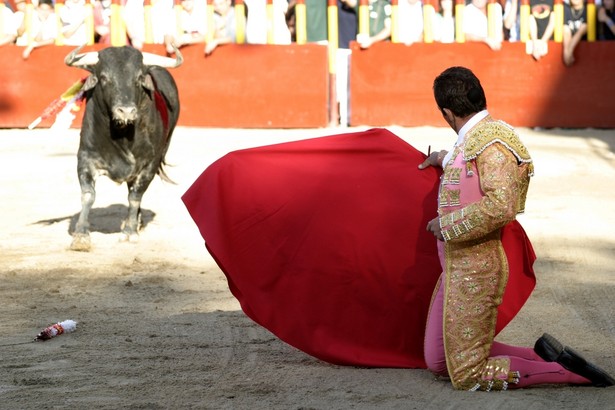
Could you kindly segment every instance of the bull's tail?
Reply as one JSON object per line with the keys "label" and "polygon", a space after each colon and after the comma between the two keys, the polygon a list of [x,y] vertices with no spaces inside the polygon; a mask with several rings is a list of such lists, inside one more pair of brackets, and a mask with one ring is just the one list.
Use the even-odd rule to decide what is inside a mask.
{"label": "bull's tail", "polygon": [[169,122],[169,111],[166,100],[162,94],[157,89],[154,94],[155,98],[155,102],[157,110],[161,117],[163,124],[163,129],[165,137],[163,142],[164,146],[163,154],[158,171],[158,176],[164,181],[176,185],[178,184],[170,179],[166,173],[164,167],[169,165],[168,164],[165,159],[166,154],[175,125]]}
{"label": "bull's tail", "polygon": [[178,184],[174,181],[166,174],[165,167],[172,166],[166,160],[166,156],[170,143],[171,137],[175,128],[173,123],[169,129],[165,129],[165,136],[163,141],[163,145],[162,154],[157,174],[163,181],[176,185]]}
{"label": "bull's tail", "polygon": [[165,182],[175,185],[177,185],[177,183],[170,178],[167,174],[165,170],[165,166],[170,166],[163,158],[158,169],[157,175]]}
{"label": "bull's tail", "polygon": [[[171,108],[175,105],[179,111],[179,103],[177,100],[177,91],[173,79],[168,71],[154,66],[150,68],[155,89],[154,94],[154,102],[163,124],[163,130],[165,137],[163,142],[164,146],[162,157],[158,171],[158,176],[164,181],[176,185],[178,184],[170,179],[163,168],[169,164],[165,161],[166,152],[169,146],[170,140],[177,122],[177,112]],[[160,81],[163,86],[168,84],[172,85],[171,89],[163,87],[163,89],[159,88],[159,75],[166,75],[168,81]],[[173,104],[169,99],[168,93],[175,94],[176,104]]]}

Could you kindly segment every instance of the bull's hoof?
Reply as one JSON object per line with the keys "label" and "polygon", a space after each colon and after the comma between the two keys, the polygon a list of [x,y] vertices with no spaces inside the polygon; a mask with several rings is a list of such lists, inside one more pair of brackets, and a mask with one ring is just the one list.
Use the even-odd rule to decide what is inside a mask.
{"label": "bull's hoof", "polygon": [[74,234],[70,249],[74,251],[89,252],[91,249],[91,243],[90,236],[87,234],[80,233],[82,234]]}
{"label": "bull's hoof", "polygon": [[122,233],[119,240],[121,242],[126,242],[135,243],[139,241],[139,234],[137,233],[122,232]]}

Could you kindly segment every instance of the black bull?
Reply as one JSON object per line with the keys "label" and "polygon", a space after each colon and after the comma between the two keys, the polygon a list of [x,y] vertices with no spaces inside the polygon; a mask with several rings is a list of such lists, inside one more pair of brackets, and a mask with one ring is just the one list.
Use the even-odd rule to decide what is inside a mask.
{"label": "black bull", "polygon": [[168,181],[163,168],[172,133],[177,123],[180,107],[177,87],[170,73],[165,67],[178,67],[183,61],[180,53],[176,49],[176,59],[143,53],[132,47],[110,47],[97,52],[78,54],[80,47],[66,57],[65,63],[70,66],[79,67],[91,72],[83,87],[87,101],[82,124],[78,154],[78,174],[81,191],[81,201],[82,209],[74,231],[71,249],[88,251],[90,247],[89,223],[88,219],[90,210],[95,200],[95,183],[97,175],[105,175],[117,183],[126,182],[128,187],[128,214],[122,228],[122,238],[129,241],[137,238],[140,220],[140,206],[143,195],[156,174]]}

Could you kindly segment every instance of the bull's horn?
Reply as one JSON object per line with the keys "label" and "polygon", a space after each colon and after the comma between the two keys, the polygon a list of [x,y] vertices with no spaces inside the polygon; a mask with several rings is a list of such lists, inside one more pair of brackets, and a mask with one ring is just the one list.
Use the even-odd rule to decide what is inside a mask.
{"label": "bull's horn", "polygon": [[183,62],[183,57],[181,53],[177,47],[174,44],[173,46],[176,58],[165,57],[155,54],[143,52],[143,61],[144,65],[154,65],[163,67],[168,68],[176,68],[180,66]]}
{"label": "bull's horn", "polygon": [[81,45],[74,50],[65,57],[65,64],[69,66],[80,67],[84,67],[91,66],[95,65],[98,61],[98,52],[91,52],[80,54],[78,54],[84,45]]}

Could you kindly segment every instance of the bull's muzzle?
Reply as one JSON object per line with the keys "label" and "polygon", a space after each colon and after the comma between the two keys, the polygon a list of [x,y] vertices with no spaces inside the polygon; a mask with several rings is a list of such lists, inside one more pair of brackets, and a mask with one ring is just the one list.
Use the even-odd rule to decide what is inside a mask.
{"label": "bull's muzzle", "polygon": [[134,123],[137,118],[137,106],[117,106],[112,110],[113,118],[114,122],[121,125],[126,125]]}

